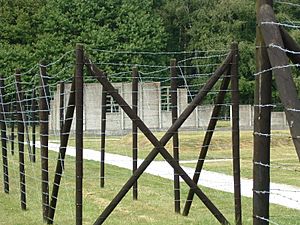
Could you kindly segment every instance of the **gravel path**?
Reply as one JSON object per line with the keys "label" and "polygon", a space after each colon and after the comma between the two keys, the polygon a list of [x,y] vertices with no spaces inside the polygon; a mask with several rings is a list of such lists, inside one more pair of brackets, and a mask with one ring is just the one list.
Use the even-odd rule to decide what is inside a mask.
{"label": "gravel path", "polygon": [[[270,186],[271,191],[270,200],[271,203],[281,205],[286,207],[295,209],[300,210],[300,188],[298,187],[283,184],[271,183]],[[199,185],[202,186],[226,192],[233,193],[233,176],[227,175],[220,173],[202,170],[200,178]],[[161,177],[168,179],[173,180],[173,169],[167,162],[163,161],[153,161],[146,170],[145,172],[149,174]],[[106,153],[105,156],[105,160],[106,164],[108,164],[127,169],[132,170],[132,159],[133,158],[116,154]],[[241,184],[242,196],[248,197],[252,198],[252,186],[253,182],[252,179],[241,178]],[[84,159],[98,161],[100,161],[100,153],[101,152],[89,149],[84,149]],[[53,143],[49,143],[49,150],[58,152],[59,144]],[[182,166],[182,167],[187,173],[191,177],[193,176],[194,170],[193,168]],[[67,155],[75,156],[75,147],[67,147]],[[141,164],[142,160],[139,159],[138,162],[139,166]],[[39,148],[40,143],[38,142],[36,144]]]}

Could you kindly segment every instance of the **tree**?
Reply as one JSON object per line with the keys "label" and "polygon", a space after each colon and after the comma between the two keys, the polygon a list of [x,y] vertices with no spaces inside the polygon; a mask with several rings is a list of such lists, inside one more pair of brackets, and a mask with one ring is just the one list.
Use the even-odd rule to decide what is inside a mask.
{"label": "tree", "polygon": [[[87,50],[96,60],[106,62],[141,63],[159,63],[159,58],[150,58],[145,60],[139,55],[129,58],[128,56],[116,54],[106,54],[100,51],[91,51],[91,49],[96,49],[132,51],[160,51],[165,49],[166,43],[166,34],[161,18],[156,15],[153,2],[150,0],[143,1],[133,0],[109,0],[105,1],[91,0],[50,0],[46,1],[24,0],[12,0],[4,3],[1,7],[1,21],[2,27],[1,40],[0,44],[7,54],[2,55],[0,59],[1,67],[2,72],[7,73],[12,72],[17,64],[24,65],[27,69],[33,62],[38,63],[41,59],[45,59],[49,62],[53,61],[66,52],[73,50],[76,43],[79,42],[87,45]],[[14,63],[8,60],[7,55],[17,55],[19,54],[28,55],[29,57],[25,59],[15,58]],[[117,72],[121,68],[106,67],[107,72]],[[63,67],[58,67],[53,73],[54,73]]]}
{"label": "tree", "polygon": [[[161,15],[164,18],[166,29],[169,33],[169,37],[168,46],[170,50],[186,50],[193,51],[194,49],[201,50],[218,50],[229,49],[230,44],[234,41],[239,42],[239,46],[241,54],[240,59],[240,75],[244,78],[240,80],[242,86],[241,95],[242,101],[246,103],[252,103],[248,101],[253,95],[254,85],[253,81],[254,79],[253,75],[255,66],[254,46],[255,34],[255,1],[247,0],[216,0],[166,0],[162,8]],[[199,82],[197,80],[193,82]]]}

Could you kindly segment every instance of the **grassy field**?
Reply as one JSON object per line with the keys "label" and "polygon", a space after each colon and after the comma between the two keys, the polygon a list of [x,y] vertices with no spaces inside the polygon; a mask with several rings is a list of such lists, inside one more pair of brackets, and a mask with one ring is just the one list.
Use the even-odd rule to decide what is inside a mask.
{"label": "grassy field", "polygon": [[[280,131],[273,131],[273,135],[271,141],[271,178],[273,182],[295,185],[300,187],[300,180],[298,179],[300,170],[300,164],[291,139],[288,130],[284,130]],[[204,169],[228,174],[232,174],[232,161],[227,159],[232,159],[231,142],[231,132],[229,131],[220,130],[215,132],[206,159],[208,159],[204,164]],[[202,131],[198,132],[190,131],[188,132],[180,132],[180,158],[183,162],[182,165],[193,167],[195,167],[195,162],[187,163],[183,161],[190,160],[197,160],[205,133]],[[252,172],[253,140],[253,133],[250,131],[241,131],[240,140],[241,168],[241,176],[247,178],[252,178]],[[128,135],[119,137],[113,136],[108,136],[106,140],[106,152],[129,156],[132,156],[131,144],[132,146],[132,138],[130,134]],[[139,134],[139,158],[145,158],[154,146],[147,140],[143,134]],[[100,150],[100,142],[99,137],[86,136],[84,143],[85,148]],[[170,141],[165,147],[172,154],[172,142]],[[155,134],[159,138],[163,137],[164,132],[159,132]],[[75,142],[73,138],[69,141],[71,146],[75,146]],[[155,160],[164,160],[159,154]],[[221,161],[214,161],[209,159],[221,159]]]}
{"label": "grassy field", "polygon": [[[159,225],[164,224],[168,225],[175,224],[207,225],[218,224],[217,221],[196,197],[189,216],[185,217],[174,213],[173,198],[173,181],[145,174],[139,179],[139,201],[132,201],[131,190],[107,220],[105,224],[152,224]],[[0,225],[33,225],[42,224],[41,213],[40,169],[39,156],[36,164],[28,162],[28,157],[26,157],[27,190],[28,210],[23,212],[20,208],[19,195],[18,155],[13,156],[9,155],[9,167],[11,187],[11,191],[9,195],[0,192]],[[84,176],[84,224],[92,224],[130,176],[131,171],[108,165],[106,169],[107,173],[106,185],[104,189],[99,188],[99,166],[97,162],[85,161]],[[272,141],[272,163],[278,166],[272,167],[272,181],[300,186],[299,179],[299,163],[291,142],[287,137],[287,131],[280,131]],[[75,161],[73,157],[66,157],[65,172],[61,186],[55,220],[55,224],[61,224],[68,225],[75,224]],[[181,151],[181,160],[196,160],[200,148],[204,132],[184,132],[180,134]],[[222,159],[231,158],[230,131],[217,131],[207,158],[212,159]],[[234,219],[233,195],[231,194],[202,187],[202,189],[211,199],[233,225]],[[241,134],[241,156],[242,176],[251,178],[252,170],[252,133],[244,131]],[[281,225],[294,225],[300,224],[300,216],[299,211],[271,204],[271,221]],[[121,137],[108,137],[106,151],[131,156],[131,135]],[[230,174],[232,169],[229,161],[222,162],[211,162],[205,163],[205,169]],[[244,225],[252,224],[252,198],[242,198]],[[139,135],[139,157],[143,158],[152,148],[151,144],[141,135]],[[52,185],[57,154],[50,151],[49,156],[50,176]],[[99,140],[88,136],[85,140],[85,148],[99,149]],[[188,188],[182,184],[181,193],[183,206]],[[2,175],[0,179],[0,189],[3,190]],[[183,164],[193,167],[195,164]],[[167,149],[171,149],[171,145],[167,145]],[[3,174],[1,165],[0,174]],[[157,136],[163,136],[159,132]],[[159,156],[156,160],[162,160]],[[72,139],[70,145],[74,144]]]}

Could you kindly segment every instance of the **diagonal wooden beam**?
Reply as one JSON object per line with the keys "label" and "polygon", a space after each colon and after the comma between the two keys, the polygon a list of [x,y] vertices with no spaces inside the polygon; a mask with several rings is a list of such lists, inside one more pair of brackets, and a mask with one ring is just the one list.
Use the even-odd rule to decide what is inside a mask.
{"label": "diagonal wooden beam", "polygon": [[64,168],[64,163],[69,137],[70,132],[74,114],[75,106],[75,77],[73,77],[70,93],[69,98],[68,105],[62,130],[58,158],[56,166],[55,174],[54,179],[52,191],[50,205],[48,211],[48,219],[47,223],[49,224],[53,224],[54,222],[54,217],[57,203],[60,184],[61,181]]}
{"label": "diagonal wooden beam", "polygon": [[218,68],[214,74],[194,99],[160,140],[158,140],[131,108],[124,99],[120,96],[115,88],[111,84],[104,75],[104,73],[100,70],[87,58],[85,59],[86,65],[90,73],[95,76],[97,80],[101,83],[106,90],[116,101],[122,108],[129,117],[130,119],[134,120],[139,128],[155,147],[149,154],[116,196],[93,224],[96,225],[102,224],[110,214],[123,198],[137,180],[146,169],[156,156],[160,153],[165,159],[191,188],[193,189],[196,194],[221,224],[230,224],[222,214],[186,173],[176,161],[163,146],[170,140],[174,133],[184,122],[197,106],[202,102],[204,98],[227,68],[232,58],[232,51],[226,58],[222,66]]}
{"label": "diagonal wooden beam", "polygon": [[[288,58],[285,52],[279,48],[284,48],[284,46],[280,30],[278,25],[276,25],[276,21],[274,11],[270,5],[265,4],[261,6],[260,11],[260,16],[261,20],[260,23],[262,33],[267,49],[269,58],[273,71],[278,91],[279,91],[279,96],[285,108],[285,112],[289,125],[290,131],[296,150],[299,160],[300,158],[300,112],[299,110],[300,102],[298,98],[296,86],[293,80],[292,75],[291,68],[288,66],[289,64]],[[272,47],[277,46],[279,47]]]}
{"label": "diagonal wooden beam", "polygon": [[[216,99],[212,114],[207,129],[202,145],[202,146],[198,159],[193,177],[193,182],[198,183],[200,176],[209,147],[211,140],[213,136],[214,132],[218,119],[217,119],[220,114],[222,106],[221,105],[224,101],[226,93],[226,91],[228,88],[230,81],[230,77],[225,77],[222,82],[220,89],[221,90],[218,95]],[[194,195],[195,194],[191,188],[188,193],[187,199],[184,208],[183,213],[184,217],[188,215],[191,207]],[[230,70],[228,69],[228,70],[230,74]]]}
{"label": "diagonal wooden beam", "polygon": [[290,51],[296,52],[299,54],[295,54],[287,52],[287,54],[291,61],[295,64],[300,64],[300,53],[299,55],[300,50],[300,46],[289,34],[284,28],[280,27],[281,34],[285,49],[288,49]]}

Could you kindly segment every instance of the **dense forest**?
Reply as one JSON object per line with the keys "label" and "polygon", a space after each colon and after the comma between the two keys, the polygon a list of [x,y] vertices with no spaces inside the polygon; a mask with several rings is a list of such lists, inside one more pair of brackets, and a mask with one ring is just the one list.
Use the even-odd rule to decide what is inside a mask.
{"label": "dense forest", "polygon": [[[75,43],[83,43],[89,48],[112,50],[141,51],[191,51],[195,50],[228,49],[232,41],[237,41],[241,52],[240,61],[240,82],[241,96],[243,103],[252,103],[253,95],[255,63],[255,1],[250,0],[122,0],[5,0],[0,0],[0,74],[12,74],[15,68],[20,67],[26,70],[41,60],[46,59],[49,63],[66,52],[74,49]],[[281,21],[300,21],[300,11],[299,7],[295,9],[286,5],[279,5],[276,9],[278,17]],[[292,30],[292,35],[300,41],[300,31]],[[159,60],[159,57],[151,60]]]}

